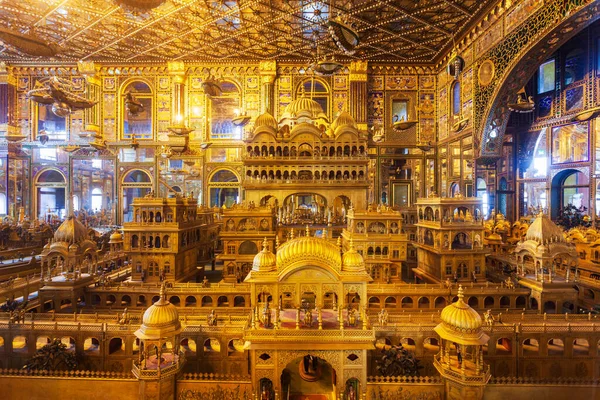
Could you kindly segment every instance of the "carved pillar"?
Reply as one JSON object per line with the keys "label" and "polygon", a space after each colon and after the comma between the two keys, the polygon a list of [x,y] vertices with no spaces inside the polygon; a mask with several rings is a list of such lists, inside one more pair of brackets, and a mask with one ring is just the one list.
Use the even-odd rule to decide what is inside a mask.
{"label": "carved pillar", "polygon": [[275,115],[274,104],[274,84],[277,72],[276,69],[276,61],[261,61],[259,65],[259,69],[261,77],[261,113],[267,112],[274,116]]}
{"label": "carved pillar", "polygon": [[350,65],[350,73],[349,77],[350,89],[350,108],[349,112],[354,118],[357,124],[359,130],[367,130],[367,76],[368,61],[353,61]]}
{"label": "carved pillar", "polygon": [[184,123],[185,114],[185,87],[186,71],[184,62],[180,61],[167,62],[168,71],[173,80],[173,84],[172,125],[180,125]]}

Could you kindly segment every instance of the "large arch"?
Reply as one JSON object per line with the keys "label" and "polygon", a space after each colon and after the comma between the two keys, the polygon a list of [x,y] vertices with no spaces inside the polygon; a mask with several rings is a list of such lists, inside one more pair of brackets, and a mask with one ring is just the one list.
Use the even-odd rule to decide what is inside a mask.
{"label": "large arch", "polygon": [[59,215],[62,219],[66,210],[66,202],[67,178],[64,172],[57,168],[49,167],[41,170],[37,173],[34,179],[35,184],[36,202],[36,216],[43,218],[49,213]]}
{"label": "large arch", "polygon": [[580,5],[560,0],[552,0],[531,14],[529,18],[514,29],[499,44],[480,56],[474,67],[474,73],[478,73],[480,65],[489,59],[494,65],[494,76],[488,86],[481,86],[476,78],[474,82],[474,101],[475,123],[474,146],[476,150],[475,158],[481,163],[491,163],[501,157],[503,138],[511,111],[508,109],[508,105],[514,98],[515,93],[528,82],[543,60],[583,29],[600,18],[600,3],[589,0],[582,1]]}

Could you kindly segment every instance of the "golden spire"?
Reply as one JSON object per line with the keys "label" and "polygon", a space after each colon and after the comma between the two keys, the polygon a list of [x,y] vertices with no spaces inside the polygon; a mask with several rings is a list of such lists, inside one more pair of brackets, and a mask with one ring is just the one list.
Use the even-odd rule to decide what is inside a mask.
{"label": "golden spire", "polygon": [[276,236],[276,240],[275,247],[276,249],[279,248],[280,244],[279,236]]}
{"label": "golden spire", "polygon": [[353,239],[351,236],[350,241],[350,247],[349,249],[350,251],[354,250]]}
{"label": "golden spire", "polygon": [[267,251],[268,249],[268,242],[266,237],[264,237],[263,244],[263,251]]}
{"label": "golden spire", "polygon": [[160,294],[159,295],[161,300],[164,302],[166,301],[166,283],[164,280],[161,284],[160,290]]}
{"label": "golden spire", "polygon": [[293,239],[294,239],[294,228],[292,228],[290,232],[290,240]]}
{"label": "golden spire", "polygon": [[459,285],[458,291],[458,295],[457,296],[460,302],[464,297],[464,291],[462,285]]}
{"label": "golden spire", "polygon": [[309,237],[310,235],[309,225],[307,223],[306,228],[306,237]]}

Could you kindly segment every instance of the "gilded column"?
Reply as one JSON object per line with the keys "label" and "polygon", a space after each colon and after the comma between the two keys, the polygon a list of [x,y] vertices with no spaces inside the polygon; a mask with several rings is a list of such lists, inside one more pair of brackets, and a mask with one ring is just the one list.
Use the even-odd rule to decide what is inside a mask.
{"label": "gilded column", "polygon": [[84,123],[83,132],[99,136],[101,134],[100,129],[100,103],[101,81],[100,77],[98,75],[100,69],[100,65],[91,61],[78,61],[77,66],[78,71],[85,79],[87,87],[86,88],[88,99],[98,102],[94,106],[84,111]]}
{"label": "gilded column", "polygon": [[260,61],[259,68],[261,79],[261,105],[262,103],[261,113],[267,112],[275,116],[274,103],[274,84],[277,72],[276,69],[276,61]]}
{"label": "gilded column", "polygon": [[349,100],[350,108],[349,112],[354,118],[357,124],[359,130],[367,130],[367,76],[368,61],[353,61],[350,65],[350,76],[349,74],[350,89]]}
{"label": "gilded column", "polygon": [[176,126],[181,124],[184,122],[185,112],[185,87],[186,71],[184,62],[180,61],[167,62],[167,66],[169,74],[172,77],[173,83],[172,125]]}

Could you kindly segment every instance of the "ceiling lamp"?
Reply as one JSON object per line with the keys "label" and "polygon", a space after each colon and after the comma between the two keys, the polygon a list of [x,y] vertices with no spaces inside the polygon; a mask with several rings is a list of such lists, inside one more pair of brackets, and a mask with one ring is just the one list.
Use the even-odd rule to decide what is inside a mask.
{"label": "ceiling lamp", "polygon": [[519,113],[529,113],[535,110],[535,103],[533,97],[531,96],[528,97],[524,87],[517,92],[516,98],[516,102],[506,104],[511,111]]}
{"label": "ceiling lamp", "polygon": [[133,94],[132,92],[127,92],[125,96],[125,106],[127,110],[129,115],[133,116],[137,116],[138,115],[142,112],[144,111],[144,104],[137,100],[137,99]]}
{"label": "ceiling lamp", "polygon": [[93,101],[74,93],[73,84],[69,81],[55,76],[37,81],[34,88],[27,93],[27,97],[33,101],[42,104],[51,104],[53,113],[59,117],[65,117],[75,111],[86,109],[93,107],[97,102]]}
{"label": "ceiling lamp", "polygon": [[157,7],[165,3],[165,0],[116,0],[114,2],[123,8],[127,9],[143,11],[148,11]]}
{"label": "ceiling lamp", "polygon": [[454,77],[454,79],[458,79],[464,67],[465,63],[463,58],[459,55],[457,50],[455,49],[452,54],[451,58],[447,66],[447,71],[449,75]]}
{"label": "ceiling lamp", "polygon": [[342,64],[336,61],[333,58],[329,60],[325,58],[316,62],[311,65],[311,69],[318,75],[325,76],[330,76],[334,74],[342,68],[344,68]]}
{"label": "ceiling lamp", "polygon": [[394,131],[398,132],[406,130],[416,125],[417,121],[415,120],[405,120],[404,116],[400,117],[397,114],[393,116],[393,120],[392,127]]}
{"label": "ceiling lamp", "polygon": [[222,92],[221,86],[220,86],[219,82],[210,75],[209,76],[209,77],[202,82],[202,86],[205,93],[210,96],[219,96]]}
{"label": "ceiling lamp", "polygon": [[344,52],[347,55],[354,55],[356,48],[360,43],[360,39],[358,34],[350,25],[343,22],[339,16],[336,19],[328,21],[328,30],[333,40],[340,50]]}
{"label": "ceiling lamp", "polygon": [[23,53],[36,57],[52,57],[56,55],[56,51],[55,47],[47,43],[38,37],[30,34],[24,34],[4,28],[0,28],[0,40],[5,44],[10,46]]}
{"label": "ceiling lamp", "polygon": [[243,127],[249,123],[251,118],[252,117],[248,116],[246,112],[240,112],[239,110],[235,110],[234,113],[235,115],[233,119],[231,120],[232,124],[238,127]]}

